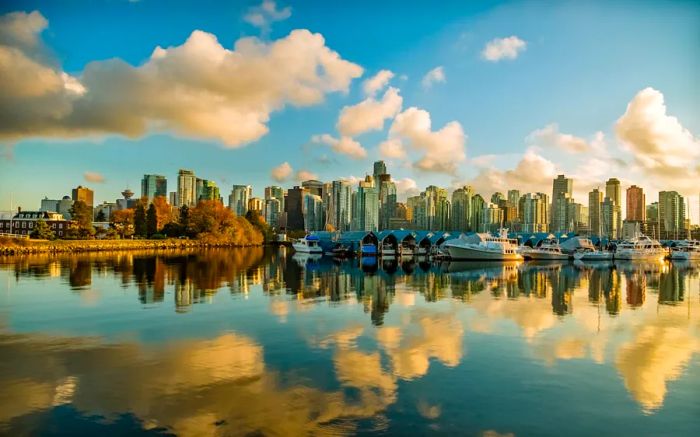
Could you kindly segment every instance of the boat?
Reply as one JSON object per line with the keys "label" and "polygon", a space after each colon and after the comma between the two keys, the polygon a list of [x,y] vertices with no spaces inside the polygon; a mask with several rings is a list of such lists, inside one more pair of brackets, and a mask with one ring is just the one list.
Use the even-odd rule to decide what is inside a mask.
{"label": "boat", "polygon": [[381,247],[381,256],[384,257],[392,257],[396,255],[396,250],[393,244],[383,244]]}
{"label": "boat", "polygon": [[552,260],[568,260],[570,256],[562,251],[558,241],[552,240],[544,240],[540,246],[524,250],[522,253],[525,259],[532,260],[543,260],[547,261]]}
{"label": "boat", "polygon": [[625,240],[618,245],[614,254],[614,258],[617,260],[662,260],[667,255],[667,251],[663,248],[659,242],[644,235],[640,235],[631,239]]}
{"label": "boat", "polygon": [[296,252],[302,253],[317,254],[322,254],[323,250],[319,244],[319,238],[314,235],[308,235],[303,238],[292,241],[292,246]]}
{"label": "boat", "polygon": [[608,261],[613,260],[613,253],[608,251],[602,251],[597,250],[593,251],[578,251],[573,254],[574,260],[587,261]]}
{"label": "boat", "polygon": [[700,260],[700,242],[692,240],[685,240],[680,242],[674,247],[671,250],[670,258],[675,261]]}
{"label": "boat", "polygon": [[352,256],[354,254],[353,253],[352,249],[344,245],[340,244],[337,245],[337,246],[332,249],[332,256],[339,258],[343,258]]}
{"label": "boat", "polygon": [[412,256],[414,255],[414,251],[412,247],[408,245],[399,245],[399,255],[403,257]]}
{"label": "boat", "polygon": [[488,233],[473,234],[468,236],[464,235],[447,241],[443,244],[451,259],[456,260],[481,260],[504,261],[518,261],[524,258],[517,252],[517,241],[507,238],[507,230],[502,228],[498,236],[494,236]]}
{"label": "boat", "polygon": [[373,244],[362,244],[360,247],[360,256],[365,257],[376,257],[377,255],[377,246]]}

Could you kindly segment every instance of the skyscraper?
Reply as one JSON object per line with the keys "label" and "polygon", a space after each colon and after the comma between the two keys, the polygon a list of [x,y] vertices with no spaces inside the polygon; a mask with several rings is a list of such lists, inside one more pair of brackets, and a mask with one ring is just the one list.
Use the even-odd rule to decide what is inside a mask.
{"label": "skyscraper", "polygon": [[682,239],[687,238],[686,221],[686,213],[684,199],[677,191],[663,191],[659,193],[658,211],[660,232],[661,239]]}
{"label": "skyscraper", "polygon": [[197,202],[204,200],[214,200],[219,201],[221,200],[220,191],[216,183],[213,181],[197,178],[196,181],[196,194]]}
{"label": "skyscraper", "polygon": [[635,185],[633,185],[626,190],[626,221],[644,222],[646,219],[646,210],[645,195],[643,189]]}
{"label": "skyscraper", "polygon": [[184,169],[180,169],[178,173],[178,187],[177,192],[178,206],[194,206],[196,203],[196,177],[193,171]]}
{"label": "skyscraper", "polygon": [[165,176],[153,174],[145,174],[141,182],[141,197],[144,197],[151,201],[157,196],[167,197],[167,180]]}
{"label": "skyscraper", "polygon": [[263,213],[264,218],[267,224],[274,228],[278,228],[279,222],[279,217],[281,210],[281,202],[277,198],[271,197],[265,199],[265,203]]}
{"label": "skyscraper", "polygon": [[391,176],[388,174],[380,174],[375,181],[379,180],[379,229],[388,229],[390,218],[394,217],[396,212],[396,207],[397,195],[395,183],[391,180]]}
{"label": "skyscraper", "polygon": [[384,161],[379,160],[381,161],[375,161],[373,167],[373,178],[375,182],[375,183],[379,180],[379,176],[385,174],[387,174],[387,169]]}
{"label": "skyscraper", "polygon": [[327,213],[326,222],[332,226],[335,230],[342,231],[346,231],[350,229],[352,217],[352,188],[347,181],[339,180],[331,182],[330,194],[328,204],[326,209]]}
{"label": "skyscraper", "polygon": [[467,231],[474,230],[470,227],[471,207],[471,202],[473,194],[473,190],[471,186],[464,186],[453,191],[452,198],[451,225],[452,223],[451,229],[457,231]]}
{"label": "skyscraper", "polygon": [[589,221],[588,220],[590,234],[594,236],[603,236],[602,206],[603,198],[603,193],[597,188],[589,193],[589,201],[588,205]]}
{"label": "skyscraper", "polygon": [[301,230],[305,229],[303,198],[307,190],[299,186],[295,186],[288,190],[284,203],[284,208],[286,219],[286,230]]}
{"label": "skyscraper", "polygon": [[72,199],[75,203],[75,201],[82,201],[92,209],[94,205],[94,192],[90,189],[86,187],[80,185],[72,190]]}
{"label": "skyscraper", "polygon": [[323,214],[323,204],[321,196],[308,192],[303,193],[303,204],[304,228],[307,232],[323,230],[324,229]]}
{"label": "skyscraper", "polygon": [[359,182],[359,187],[355,197],[355,215],[353,218],[354,226],[354,230],[375,231],[378,229],[379,213],[379,194],[372,177],[368,175],[364,181]]}
{"label": "skyscraper", "polygon": [[617,205],[621,205],[621,190],[620,181],[615,178],[610,178],[606,183],[606,192],[605,197],[610,198],[613,203]]}
{"label": "skyscraper", "polygon": [[307,180],[302,182],[302,187],[306,189],[309,193],[322,197],[323,195],[323,189],[324,185],[323,182],[316,180]]}
{"label": "skyscraper", "polygon": [[238,216],[245,216],[248,210],[249,201],[252,196],[252,187],[249,185],[232,185],[232,189],[228,199],[228,207]]}
{"label": "skyscraper", "polygon": [[524,232],[548,232],[549,200],[547,195],[543,193],[529,193],[522,196],[519,201],[519,218]]}
{"label": "skyscraper", "polygon": [[610,211],[603,217],[607,217],[606,228],[610,231],[609,234],[610,238],[621,238],[622,224],[621,197],[621,192],[620,181],[615,178],[610,178],[606,183],[606,198],[610,198]]}
{"label": "skyscraper", "polygon": [[497,232],[501,225],[503,221],[503,211],[498,205],[491,203],[487,203],[482,211],[481,227],[480,231],[485,232]]}
{"label": "skyscraper", "polygon": [[481,229],[481,225],[483,218],[483,212],[486,203],[483,198],[480,194],[476,194],[471,197],[471,202],[470,213],[471,211],[469,228],[475,231]]}
{"label": "skyscraper", "polygon": [[620,238],[622,230],[621,215],[621,207],[617,204],[616,204],[612,198],[606,196],[603,200],[601,207],[602,225],[602,235],[612,239]]}
{"label": "skyscraper", "polygon": [[569,212],[570,210],[569,205],[573,200],[573,180],[562,175],[558,175],[553,181],[551,219],[550,228],[551,232],[566,232],[571,228],[572,222]]}
{"label": "skyscraper", "polygon": [[284,202],[284,191],[282,187],[278,186],[269,186],[264,188],[264,196],[265,200],[271,199],[273,198],[279,200],[281,210],[283,210]]}

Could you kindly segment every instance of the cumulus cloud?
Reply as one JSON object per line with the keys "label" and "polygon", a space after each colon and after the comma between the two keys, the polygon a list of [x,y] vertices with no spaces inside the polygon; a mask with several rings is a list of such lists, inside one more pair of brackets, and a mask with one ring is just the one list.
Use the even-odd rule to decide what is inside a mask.
{"label": "cumulus cloud", "polygon": [[289,179],[293,172],[292,166],[288,162],[284,162],[276,167],[272,169],[271,174],[272,179],[278,182],[283,182]]}
{"label": "cumulus cloud", "polygon": [[351,106],[346,106],[342,109],[336,126],[339,132],[344,136],[355,136],[370,131],[383,129],[385,120],[392,118],[401,110],[403,100],[399,93],[398,89],[391,87],[386,91],[381,100],[375,100],[372,96],[355,105]]}
{"label": "cumulus cloud", "polygon": [[406,177],[405,178],[394,180],[397,190],[397,194],[403,197],[412,196],[419,194],[420,190],[418,187],[417,182],[413,179]]}
{"label": "cumulus cloud", "polygon": [[484,194],[496,191],[504,192],[510,189],[519,189],[524,192],[543,192],[547,193],[551,187],[552,179],[556,177],[557,173],[557,167],[555,163],[540,155],[533,149],[528,149],[517,164],[513,169],[504,170],[494,167],[482,168],[477,176],[468,183],[474,187],[477,192]]}
{"label": "cumulus cloud", "polygon": [[380,156],[386,159],[402,159],[406,157],[406,151],[401,140],[398,138],[391,138],[379,144],[379,148]]}
{"label": "cumulus cloud", "polygon": [[604,134],[598,131],[594,136],[593,141],[589,143],[587,140],[570,134],[560,133],[557,123],[551,123],[543,128],[533,131],[526,139],[530,144],[550,149],[561,150],[572,153],[580,153],[589,152],[595,148],[600,149],[604,141]]}
{"label": "cumulus cloud", "polygon": [[439,66],[429,71],[422,79],[422,84],[424,88],[429,88],[435,83],[442,83],[446,82],[446,77],[442,66]]}
{"label": "cumulus cloud", "polygon": [[418,169],[426,171],[455,174],[459,165],[466,159],[466,152],[465,147],[466,137],[460,124],[455,121],[450,122],[436,132],[432,130],[430,114],[426,111],[415,107],[411,107],[396,116],[389,133],[390,138],[396,138],[404,140],[414,149],[422,151],[424,155],[413,165]]}
{"label": "cumulus cloud", "polygon": [[314,173],[307,170],[299,170],[296,175],[296,179],[299,181],[313,180],[317,180],[319,177],[318,175]]}
{"label": "cumulus cloud", "polygon": [[504,59],[514,59],[518,57],[519,53],[526,49],[527,43],[523,40],[516,36],[512,36],[504,38],[495,38],[487,43],[482,52],[482,56],[486,61],[497,62]]}
{"label": "cumulus cloud", "polygon": [[152,131],[170,131],[184,136],[218,140],[228,147],[237,147],[260,138],[268,132],[267,126],[271,113],[290,105],[301,107],[320,103],[328,92],[347,92],[352,80],[362,75],[362,67],[345,60],[325,45],[324,36],[304,30],[295,30],[285,37],[269,43],[253,38],[241,38],[232,50],[222,47],[214,35],[196,29],[181,46],[165,48],[156,47],[149,59],[140,66],[132,66],[119,59],[91,62],[77,78],[62,71],[56,62],[48,57],[39,36],[46,24],[40,13],[4,15],[0,38],[0,119],[0,139],[11,140],[37,136],[66,137],[114,133],[136,138]]}
{"label": "cumulus cloud", "polygon": [[281,9],[278,9],[276,2],[272,0],[263,0],[261,4],[250,8],[244,18],[245,21],[252,25],[267,31],[272,22],[287,20],[291,15],[291,7],[288,6]]}
{"label": "cumulus cloud", "polygon": [[668,115],[663,94],[657,90],[649,87],[640,91],[627,106],[626,112],[616,121],[615,132],[624,145],[634,156],[637,163],[646,170],[650,171],[667,173],[676,171],[687,166],[690,161],[700,156],[700,140],[684,127],[676,117]]}
{"label": "cumulus cloud", "polygon": [[389,70],[384,69],[380,71],[372,77],[367,79],[363,82],[363,90],[366,96],[371,97],[384,88],[394,76],[394,73]]}
{"label": "cumulus cloud", "polygon": [[311,141],[317,144],[324,144],[330,146],[335,152],[346,155],[354,159],[363,159],[367,157],[367,151],[360,143],[347,136],[343,136],[339,139],[336,138],[328,134],[313,135]]}
{"label": "cumulus cloud", "polygon": [[105,180],[104,176],[99,173],[95,172],[87,171],[84,173],[84,177],[85,181],[93,183],[103,183]]}

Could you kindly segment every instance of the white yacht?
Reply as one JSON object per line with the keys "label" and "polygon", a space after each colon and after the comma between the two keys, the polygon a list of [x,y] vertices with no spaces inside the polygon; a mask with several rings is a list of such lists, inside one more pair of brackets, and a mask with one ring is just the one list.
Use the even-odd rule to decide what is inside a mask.
{"label": "white yacht", "polygon": [[683,261],[688,260],[700,260],[700,242],[692,240],[686,240],[680,242],[674,247],[671,249],[671,253],[670,258],[673,260]]}
{"label": "white yacht", "polygon": [[558,242],[554,240],[544,240],[540,246],[523,251],[523,255],[525,259],[536,260],[569,260],[569,255],[563,252]]}
{"label": "white yacht", "polygon": [[384,257],[392,257],[396,255],[396,250],[394,246],[392,244],[384,243],[381,247],[381,256]]}
{"label": "white yacht", "polygon": [[299,239],[293,241],[292,245],[296,252],[302,253],[317,254],[322,254],[323,250],[319,244],[319,238],[314,235],[307,235],[306,237]]}
{"label": "white yacht", "polygon": [[652,239],[647,236],[642,235],[622,242],[618,245],[614,254],[614,258],[617,260],[662,260],[667,254],[667,252],[657,240]]}
{"label": "white yacht", "polygon": [[470,236],[462,235],[458,238],[450,239],[443,244],[444,248],[448,251],[450,258],[454,260],[483,260],[506,261],[518,261],[523,259],[517,250],[517,240],[507,239],[507,230],[502,229],[499,236],[493,236],[487,233],[468,235]]}
{"label": "white yacht", "polygon": [[575,260],[588,261],[609,261],[613,259],[613,253],[608,251],[596,250],[579,250],[574,253],[573,256]]}

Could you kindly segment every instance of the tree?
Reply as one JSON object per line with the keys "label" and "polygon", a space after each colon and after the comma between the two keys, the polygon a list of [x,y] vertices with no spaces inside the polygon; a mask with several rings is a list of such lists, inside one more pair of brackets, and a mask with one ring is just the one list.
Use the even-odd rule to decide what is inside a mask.
{"label": "tree", "polygon": [[172,207],[167,202],[166,198],[162,196],[156,196],[153,200],[152,204],[155,206],[157,221],[157,229],[161,229],[167,224],[174,220]]}
{"label": "tree", "polygon": [[95,221],[98,222],[103,222],[107,221],[106,216],[103,210],[100,210],[96,216]]}
{"label": "tree", "polygon": [[272,240],[273,236],[272,229],[266,222],[262,216],[258,211],[252,210],[248,210],[245,215],[245,219],[254,227],[259,230],[264,237],[266,241]]}
{"label": "tree", "polygon": [[32,237],[30,238],[51,240],[55,238],[55,234],[50,228],[48,224],[43,220],[38,220],[36,223],[34,228],[30,235]]}
{"label": "tree", "polygon": [[124,210],[113,211],[111,221],[112,221],[112,225],[122,238],[132,235],[134,230],[134,209],[124,209]]}
{"label": "tree", "polygon": [[189,207],[186,205],[184,205],[180,207],[179,214],[179,222],[181,226],[185,229],[189,226]]}
{"label": "tree", "polygon": [[157,213],[155,205],[152,202],[149,207],[147,212],[146,223],[146,230],[149,237],[157,233],[158,231],[158,224]]}
{"label": "tree", "polygon": [[143,203],[139,202],[135,208],[134,217],[134,232],[135,236],[146,237],[147,235],[146,210],[145,209]]}
{"label": "tree", "polygon": [[83,201],[77,200],[73,204],[70,210],[71,218],[71,224],[68,231],[69,236],[75,238],[87,238],[94,235],[95,231],[92,222],[93,213],[92,208]]}

